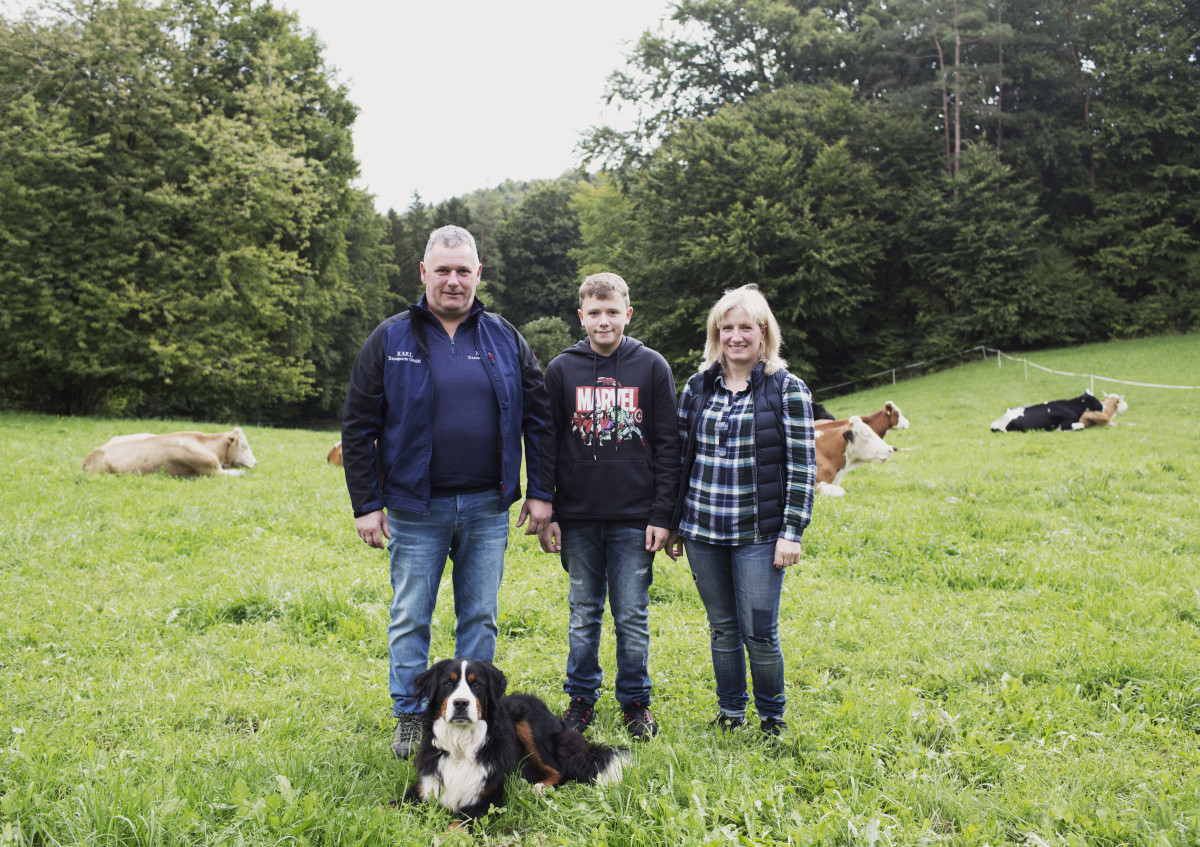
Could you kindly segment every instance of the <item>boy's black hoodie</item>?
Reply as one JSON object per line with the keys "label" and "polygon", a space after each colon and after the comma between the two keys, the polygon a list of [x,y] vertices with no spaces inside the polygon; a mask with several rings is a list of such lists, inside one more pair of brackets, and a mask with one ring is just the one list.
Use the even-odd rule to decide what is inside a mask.
{"label": "boy's black hoodie", "polygon": [[644,527],[648,525],[669,527],[679,485],[680,450],[673,376],[664,358],[634,338],[624,337],[614,354],[604,357],[592,350],[587,338],[566,349],[549,364],[545,375],[557,443],[557,465],[553,518],[564,528],[601,521]]}

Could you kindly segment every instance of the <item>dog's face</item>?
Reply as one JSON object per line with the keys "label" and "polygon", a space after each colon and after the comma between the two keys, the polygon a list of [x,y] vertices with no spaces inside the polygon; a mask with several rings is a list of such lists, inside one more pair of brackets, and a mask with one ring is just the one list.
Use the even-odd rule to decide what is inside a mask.
{"label": "dog's face", "polygon": [[473,724],[487,719],[495,704],[506,690],[507,680],[502,672],[485,660],[451,659],[440,661],[418,676],[415,681],[417,689],[428,699],[427,714],[433,720],[444,719],[447,723],[458,725]]}

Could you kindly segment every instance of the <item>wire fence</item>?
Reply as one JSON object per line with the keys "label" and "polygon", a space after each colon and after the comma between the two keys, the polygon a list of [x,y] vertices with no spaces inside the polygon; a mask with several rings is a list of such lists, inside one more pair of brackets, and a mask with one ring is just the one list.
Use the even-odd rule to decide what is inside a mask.
{"label": "wire fence", "polygon": [[1004,360],[1022,363],[1025,369],[1025,378],[1028,379],[1028,368],[1032,367],[1041,371],[1058,375],[1087,378],[1094,394],[1096,381],[1123,385],[1167,389],[1190,390],[1200,390],[1199,385],[1176,385],[1140,382],[1088,373],[1077,373],[1053,369],[1038,364],[1026,358],[1010,355],[998,349],[981,345],[942,356],[887,369],[852,380],[811,390],[813,397],[823,392],[827,392],[890,376],[892,384],[896,384],[898,376],[903,377],[913,370],[929,367],[937,363],[954,358],[962,359],[966,354],[981,353],[983,359],[988,359],[991,354],[995,354],[997,366],[1002,368]]}

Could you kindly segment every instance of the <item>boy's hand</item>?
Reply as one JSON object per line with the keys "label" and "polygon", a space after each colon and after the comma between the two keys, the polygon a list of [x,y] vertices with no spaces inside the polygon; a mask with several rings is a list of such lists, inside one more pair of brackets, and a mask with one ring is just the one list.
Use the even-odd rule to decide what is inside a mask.
{"label": "boy's hand", "polygon": [[559,525],[556,521],[550,521],[547,525],[538,535],[538,537],[541,548],[544,552],[557,554],[561,552],[561,531]]}
{"label": "boy's hand", "polygon": [[675,531],[671,531],[665,544],[663,550],[672,561],[677,561],[683,554],[683,541]]}
{"label": "boy's hand", "polygon": [[667,528],[658,526],[648,525],[646,531],[645,545],[647,550],[651,552],[657,552],[663,549],[666,545],[670,536],[670,532]]}

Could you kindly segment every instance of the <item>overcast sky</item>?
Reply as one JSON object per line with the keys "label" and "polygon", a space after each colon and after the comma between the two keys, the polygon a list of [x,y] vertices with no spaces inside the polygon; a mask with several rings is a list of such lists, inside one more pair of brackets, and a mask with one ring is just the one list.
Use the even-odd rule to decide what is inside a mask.
{"label": "overcast sky", "polygon": [[360,186],[375,195],[378,211],[406,209],[415,190],[426,203],[435,203],[504,181],[552,178],[579,164],[574,148],[587,127],[603,123],[628,127],[628,118],[602,103],[606,79],[612,71],[625,67],[625,57],[643,31],[656,28],[668,10],[669,0],[461,0],[453,4],[411,0],[276,0],[276,4],[298,13],[302,27],[314,30],[325,46],[325,55],[360,110],[354,129],[355,153],[361,164]]}
{"label": "overcast sky", "polygon": [[[407,208],[415,191],[429,204],[512,180],[552,178],[579,164],[575,149],[582,133],[595,124],[629,127],[629,116],[603,104],[606,79],[612,71],[625,68],[625,58],[645,29],[657,29],[672,0],[461,0],[449,5],[430,0],[273,0],[273,5],[297,12],[302,28],[314,30],[325,46],[324,54],[360,111],[353,129],[355,152],[361,166],[360,186],[374,195],[378,211]],[[0,0],[0,10],[14,15],[37,4],[37,0]]]}

